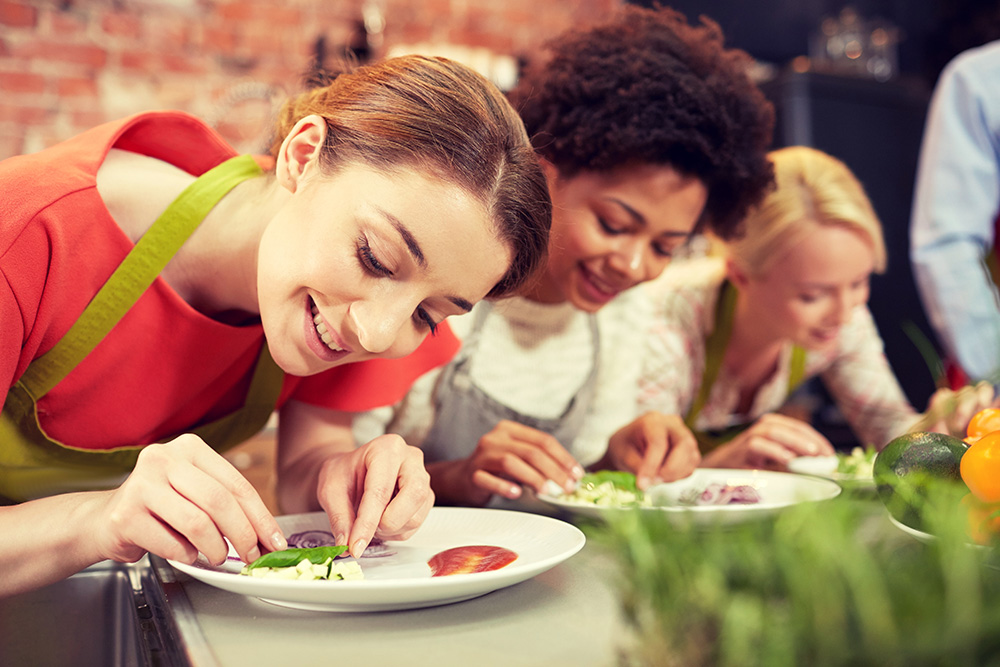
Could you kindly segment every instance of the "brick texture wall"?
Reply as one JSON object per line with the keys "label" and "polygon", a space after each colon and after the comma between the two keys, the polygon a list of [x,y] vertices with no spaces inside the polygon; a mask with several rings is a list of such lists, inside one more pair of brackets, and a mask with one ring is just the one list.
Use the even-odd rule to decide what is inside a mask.
{"label": "brick texture wall", "polygon": [[333,54],[358,40],[358,25],[366,9],[385,21],[372,55],[379,56],[410,45],[450,45],[449,55],[472,52],[528,58],[546,38],[577,22],[588,21],[611,12],[622,0],[309,0],[0,0],[0,158],[37,151],[101,122],[148,109],[171,108],[187,110],[211,121],[238,149],[257,150],[269,133],[271,112],[283,98],[300,90],[301,75],[318,51]]}

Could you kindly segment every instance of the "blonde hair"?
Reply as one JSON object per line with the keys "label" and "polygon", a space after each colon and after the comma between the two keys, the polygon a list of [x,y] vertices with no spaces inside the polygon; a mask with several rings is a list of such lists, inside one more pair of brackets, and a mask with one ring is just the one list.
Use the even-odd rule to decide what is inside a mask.
{"label": "blonde hair", "polygon": [[843,162],[819,150],[802,146],[795,146],[772,151],[769,156],[774,167],[775,186],[759,206],[751,210],[744,222],[741,236],[725,244],[729,256],[741,269],[752,275],[762,275],[788,249],[794,246],[817,225],[839,226],[863,235],[871,245],[875,259],[875,273],[885,271],[887,259],[881,224],[860,182]]}

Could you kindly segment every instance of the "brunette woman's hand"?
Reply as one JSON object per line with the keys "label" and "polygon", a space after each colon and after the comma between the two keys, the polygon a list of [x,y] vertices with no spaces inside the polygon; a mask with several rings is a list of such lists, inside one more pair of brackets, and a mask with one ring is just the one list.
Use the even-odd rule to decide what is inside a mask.
{"label": "brunette woman's hand", "polygon": [[465,459],[441,462],[428,466],[436,493],[441,500],[448,503],[481,506],[486,504],[494,494],[513,500],[520,497],[525,486],[532,488],[537,493],[542,493],[548,483],[571,492],[584,472],[581,466],[565,448],[550,434],[514,421],[503,420],[479,440],[473,453]]}
{"label": "brunette woman's hand", "polygon": [[775,413],[767,413],[728,443],[721,445],[704,455],[702,467],[729,468],[759,468],[786,471],[788,462],[792,459],[801,456],[834,455],[833,445],[809,424],[798,419]]}
{"label": "brunette woman's hand", "polygon": [[259,544],[268,550],[284,549],[287,545],[277,523],[252,485],[228,461],[195,435],[185,434],[167,443],[150,445],[142,449],[132,472],[119,488],[93,496],[100,507],[90,528],[102,557],[122,562],[132,562],[149,553],[192,564],[200,551],[212,564],[222,564],[228,555],[227,538],[244,561],[251,562],[260,556]]}
{"label": "brunette woman's hand", "polygon": [[702,460],[696,438],[679,416],[650,411],[617,431],[609,440],[608,450],[602,462],[596,466],[628,471],[635,473],[638,488],[644,489],[654,483],[674,481],[690,475]]}
{"label": "brunette woman's hand", "polygon": [[382,539],[407,539],[420,527],[434,503],[429,474],[423,465],[423,451],[409,445],[397,434],[385,434],[352,451],[334,454],[323,463],[319,474],[318,497],[320,505],[328,515],[337,544],[348,544],[351,555],[359,557],[375,535]]}

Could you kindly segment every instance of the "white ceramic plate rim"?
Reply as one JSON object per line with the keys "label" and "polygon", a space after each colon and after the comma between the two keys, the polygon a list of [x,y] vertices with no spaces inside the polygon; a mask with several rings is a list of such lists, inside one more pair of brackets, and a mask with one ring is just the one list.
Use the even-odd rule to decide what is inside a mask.
{"label": "white ceramic plate rim", "polygon": [[[667,487],[681,485],[685,488],[703,487],[714,482],[733,484],[748,484],[759,489],[763,482],[797,486],[803,489],[813,489],[816,495],[807,499],[770,502],[766,501],[750,504],[710,505],[695,506],[681,505],[659,505],[638,507],[641,511],[680,514],[734,515],[763,513],[800,503],[834,498],[842,492],[840,485],[831,480],[788,473],[753,469],[733,469],[699,468],[689,477],[672,483],[657,485],[647,490],[648,494],[656,495]],[[541,493],[540,499],[557,507],[577,511],[598,512],[635,511],[634,507],[608,507],[573,501]]]}
{"label": "white ceramic plate rim", "polygon": [[[410,540],[385,543],[399,553],[400,569],[415,572],[409,575],[346,581],[295,581],[253,578],[237,574],[241,563],[230,563],[217,567],[201,561],[193,565],[167,560],[174,568],[209,585],[283,605],[325,611],[375,611],[433,606],[471,598],[529,579],[559,564],[579,551],[586,542],[583,532],[569,523],[542,515],[495,509],[434,507],[423,525]],[[425,563],[428,556],[452,547],[486,543],[518,551],[518,559],[501,569],[479,573],[432,577]],[[328,520],[322,512],[277,517],[284,531],[310,529],[329,530]],[[395,567],[390,559],[371,559],[369,572],[374,573],[378,567]],[[454,531],[464,525],[476,527],[472,537],[466,538]],[[363,571],[368,559],[361,558]]]}
{"label": "white ceramic plate rim", "polygon": [[918,540],[925,543],[930,543],[938,539],[933,535],[919,530],[902,523],[890,514],[888,514],[889,521],[903,532],[908,534]]}
{"label": "white ceramic plate rim", "polygon": [[793,459],[787,464],[790,472],[821,477],[840,482],[874,486],[874,479],[870,476],[858,476],[837,472],[838,458],[835,454],[828,456],[804,456]]}

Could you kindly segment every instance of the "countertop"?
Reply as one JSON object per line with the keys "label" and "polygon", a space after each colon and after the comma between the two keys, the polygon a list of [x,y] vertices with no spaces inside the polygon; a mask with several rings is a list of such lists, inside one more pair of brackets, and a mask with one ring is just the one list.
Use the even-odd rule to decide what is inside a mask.
{"label": "countertop", "polygon": [[627,635],[614,589],[612,560],[596,546],[588,544],[575,556],[530,580],[469,600],[442,606],[402,611],[356,613],[304,611],[277,606],[254,598],[223,591],[193,579],[156,559],[155,566],[164,582],[168,601],[178,619],[179,636],[194,667],[302,664],[393,664],[446,666],[507,665],[514,667],[571,665],[578,667],[616,665]]}

